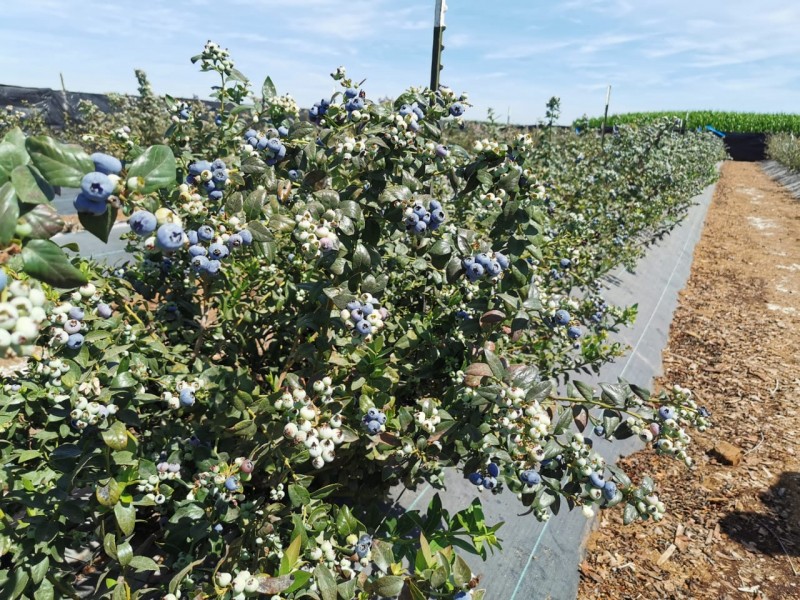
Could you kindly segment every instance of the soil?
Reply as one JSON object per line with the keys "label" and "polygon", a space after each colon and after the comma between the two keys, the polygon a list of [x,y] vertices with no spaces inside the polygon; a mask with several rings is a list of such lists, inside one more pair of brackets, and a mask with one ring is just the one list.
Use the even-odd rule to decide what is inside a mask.
{"label": "soil", "polygon": [[725,162],[701,239],[695,250],[691,276],[681,295],[663,358],[664,376],[655,382],[656,387],[677,384],[688,387],[711,412],[714,427],[705,433],[693,432],[691,452],[696,464],[691,468],[646,450],[619,461],[628,473],[652,475],[668,511],[663,521],[622,525],[620,510],[603,511],[596,530],[590,535],[581,569],[580,599],[800,599],[800,408],[800,203],[783,187],[769,178],[758,163]]}

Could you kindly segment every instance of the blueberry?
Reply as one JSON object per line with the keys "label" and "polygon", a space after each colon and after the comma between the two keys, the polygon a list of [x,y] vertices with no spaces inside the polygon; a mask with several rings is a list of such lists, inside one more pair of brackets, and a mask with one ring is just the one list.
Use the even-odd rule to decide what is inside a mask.
{"label": "blueberry", "polygon": [[204,266],[203,271],[207,274],[212,276],[217,275],[221,267],[221,264],[219,260],[213,259],[208,261]]}
{"label": "blueberry", "polygon": [[491,260],[487,254],[483,253],[480,253],[475,256],[475,262],[486,268],[490,265]]}
{"label": "blueberry", "polygon": [[188,251],[189,255],[193,257],[199,256],[203,256],[207,255],[207,250],[204,246],[197,244],[189,246]]}
{"label": "blueberry", "polygon": [[216,524],[214,527],[214,531],[217,533],[222,533],[224,529],[222,524]]}
{"label": "blueberry", "polygon": [[201,175],[202,171],[211,170],[211,162],[204,160],[200,161],[196,161],[188,165],[188,171],[190,175],[197,176]]}
{"label": "blueberry", "polygon": [[260,150],[266,149],[268,141],[266,137],[263,136],[258,138],[253,137],[248,139],[248,142],[251,146]]}
{"label": "blueberry", "polygon": [[90,157],[94,163],[96,171],[107,175],[112,174],[118,175],[122,169],[122,164],[120,160],[105,153],[97,152],[91,155]]}
{"label": "blueberry", "polygon": [[492,477],[498,477],[500,472],[499,466],[495,463],[494,464],[493,462],[488,464],[487,470],[488,474]]}
{"label": "blueberry", "polygon": [[192,258],[191,262],[191,266],[196,270],[203,270],[207,267],[209,260],[206,256],[202,255],[197,255]]}
{"label": "blueberry", "polygon": [[355,88],[347,88],[344,92],[344,96],[349,99],[354,98],[358,96],[358,90]]}
{"label": "blueberry", "polygon": [[372,420],[365,423],[365,426],[368,432],[372,435],[379,433],[381,429],[381,424],[376,420]]}
{"label": "blueberry", "polygon": [[230,235],[227,241],[227,245],[232,248],[237,248],[243,245],[243,241],[241,235],[239,233]]}
{"label": "blueberry", "polygon": [[300,177],[299,173],[297,170],[291,169],[293,170],[289,170],[287,174],[290,180],[295,181]]}
{"label": "blueberry", "polygon": [[285,126],[279,126],[277,130],[280,137],[285,137],[289,135],[289,129]]}
{"label": "blueberry", "polygon": [[566,325],[570,322],[571,318],[570,314],[565,309],[561,309],[556,312],[554,316],[555,320],[558,325]]}
{"label": "blueberry", "polygon": [[91,214],[97,216],[105,214],[107,210],[107,204],[105,200],[99,201],[93,200],[83,193],[80,193],[75,199],[73,203],[77,212]]}
{"label": "blueberry", "polygon": [[416,102],[412,105],[411,109],[414,114],[419,118],[417,119],[423,119],[425,115],[425,114],[421,108],[420,108]]}
{"label": "blueberry", "polygon": [[477,263],[472,263],[466,270],[467,276],[471,281],[475,281],[484,275],[485,270],[483,266]]}
{"label": "blueberry", "polygon": [[576,326],[570,326],[567,332],[570,339],[576,340],[582,336],[582,331],[580,327]]}
{"label": "blueberry", "polygon": [[191,245],[197,244],[198,243],[198,239],[196,230],[190,230],[185,232],[187,236],[188,240]]}
{"label": "blueberry", "polygon": [[8,282],[8,276],[5,270],[1,268],[0,269],[0,292],[4,290]]}
{"label": "blueberry", "polygon": [[541,481],[541,476],[537,471],[533,470],[524,470],[520,475],[520,480],[527,485],[532,486],[538,485]]}
{"label": "blueberry", "polygon": [[211,169],[209,170],[214,170],[225,169],[226,165],[224,161],[221,160],[223,159],[217,158],[211,164]]}
{"label": "blueberry", "polygon": [[462,104],[457,102],[450,106],[449,111],[451,115],[455,117],[459,117],[464,114],[465,108]]}
{"label": "blueberry", "polygon": [[258,133],[257,131],[253,129],[249,129],[244,133],[244,137],[245,139],[258,137]]}
{"label": "blueberry", "polygon": [[566,269],[570,267],[572,263],[570,259],[566,258],[562,258],[561,260],[560,258],[560,264],[561,268]]}
{"label": "blueberry", "polygon": [[471,266],[475,262],[473,257],[467,257],[462,260],[462,265],[465,270],[468,270]]}
{"label": "blueberry", "polygon": [[345,106],[346,110],[350,112],[357,110],[362,110],[365,105],[363,98],[359,97],[355,97],[348,101]]}
{"label": "blueberry", "polygon": [[82,321],[85,315],[83,310],[78,307],[73,307],[69,309],[68,315],[69,319],[73,319],[78,321]]}
{"label": "blueberry", "polygon": [[158,228],[156,235],[157,244],[162,250],[169,251],[174,251],[180,248],[183,244],[183,239],[184,235],[182,227],[175,223],[165,223]]}
{"label": "blueberry", "polygon": [[84,336],[80,333],[72,333],[69,337],[65,345],[71,350],[79,350],[82,346],[84,342]]}
{"label": "blueberry", "polygon": [[220,260],[225,258],[229,255],[229,251],[227,247],[222,244],[218,243],[210,244],[209,251],[209,256],[215,259]]}
{"label": "blueberry", "polygon": [[145,210],[137,210],[128,218],[128,224],[134,233],[140,236],[145,236],[155,231],[157,224],[157,219],[153,213]]}
{"label": "blueberry", "polygon": [[375,420],[380,424],[382,425],[386,423],[387,418],[385,413],[381,412],[379,412],[379,413]]}
{"label": "blueberry", "polygon": [[247,229],[243,229],[238,232],[238,234],[242,240],[242,244],[247,246],[252,244],[253,240],[253,236],[251,232]]}
{"label": "blueberry", "polygon": [[661,406],[658,412],[660,418],[664,420],[673,419],[675,416],[675,411],[673,407],[667,406]]}
{"label": "blueberry", "polygon": [[366,417],[369,420],[373,420],[377,419],[379,414],[380,414],[380,410],[374,407],[368,409]]}
{"label": "blueberry", "polygon": [[348,303],[347,302],[346,308],[350,311],[359,310],[363,307],[362,306],[360,302],[354,300]]}
{"label": "blueberry", "polygon": [[368,335],[371,331],[372,325],[365,319],[356,323],[355,329],[362,335]]}
{"label": "blueberry", "polygon": [[178,117],[182,120],[188,120],[190,116],[190,111],[188,108],[184,108],[178,112]]}
{"label": "blueberry", "polygon": [[446,215],[444,211],[440,208],[438,209],[433,209],[431,212],[431,221],[436,223],[437,225],[443,223],[446,219]]}
{"label": "blueberry", "polygon": [[106,319],[111,317],[113,312],[110,306],[104,303],[99,303],[96,308],[98,316]]}
{"label": "blueberry", "polygon": [[214,237],[214,231],[212,227],[208,225],[204,225],[197,229],[197,235],[199,240],[204,241],[211,241]]}
{"label": "blueberry", "polygon": [[82,179],[80,187],[84,195],[89,199],[96,202],[104,202],[113,193],[115,186],[114,182],[104,173],[97,172],[87,173]]}
{"label": "blueberry", "polygon": [[267,149],[274,153],[279,153],[283,145],[279,138],[273,138],[267,141]]}
{"label": "blueberry", "polygon": [[180,403],[184,406],[188,407],[193,405],[195,402],[195,396],[194,391],[190,388],[183,388],[180,393],[179,396]]}
{"label": "blueberry", "polygon": [[442,207],[441,203],[437,200],[431,200],[429,203],[429,209],[431,212],[442,209]]}
{"label": "blueberry", "polygon": [[498,275],[502,272],[502,268],[497,260],[492,260],[486,268],[486,272],[493,277]]}
{"label": "blueberry", "polygon": [[234,491],[238,489],[239,485],[238,481],[235,476],[231,476],[226,479],[225,484],[226,489],[230,491]]}
{"label": "blueberry", "polygon": [[482,484],[485,489],[491,490],[495,488],[497,484],[497,482],[496,478],[490,476],[483,479],[483,483]]}
{"label": "blueberry", "polygon": [[606,481],[603,486],[602,491],[603,495],[606,500],[612,500],[616,494],[617,490],[616,484],[612,481]]}
{"label": "blueberry", "polygon": [[593,472],[589,476],[589,481],[592,487],[599,489],[603,488],[605,484],[605,480],[602,474],[603,473]]}
{"label": "blueberry", "polygon": [[220,126],[223,124],[223,120],[221,116],[220,115],[216,115],[214,122],[215,122],[215,125]]}
{"label": "blueberry", "polygon": [[598,425],[596,426],[595,426],[593,431],[596,436],[604,436],[605,434],[605,430],[603,426],[602,425]]}
{"label": "blueberry", "polygon": [[[701,407],[698,411],[698,413],[701,417],[706,418],[710,417],[711,415],[710,411],[705,407]],[[2,290],[2,285],[0,285],[0,290]]]}
{"label": "blueberry", "polygon": [[228,178],[228,171],[224,167],[219,169],[215,169],[212,173],[212,179],[217,187],[224,186],[224,185]]}
{"label": "blueberry", "polygon": [[446,145],[439,144],[438,146],[437,144],[435,151],[437,156],[441,157],[445,157],[449,154],[449,150]]}
{"label": "blueberry", "polygon": [[409,228],[413,228],[420,220],[420,216],[417,214],[412,212],[407,216],[405,220],[406,224]]}
{"label": "blueberry", "polygon": [[479,486],[483,484],[483,477],[480,473],[474,472],[468,476],[469,481],[473,484],[477,486]]}
{"label": "blueberry", "polygon": [[502,269],[504,270],[508,268],[510,264],[509,259],[504,255],[498,252],[495,252],[494,255],[495,260],[499,263]]}
{"label": "blueberry", "polygon": [[427,229],[427,225],[424,221],[420,220],[415,224],[413,226],[414,232],[419,235],[420,235],[424,234]]}
{"label": "blueberry", "polygon": [[469,600],[471,597],[469,593],[465,591],[460,591],[453,596],[453,600]]}

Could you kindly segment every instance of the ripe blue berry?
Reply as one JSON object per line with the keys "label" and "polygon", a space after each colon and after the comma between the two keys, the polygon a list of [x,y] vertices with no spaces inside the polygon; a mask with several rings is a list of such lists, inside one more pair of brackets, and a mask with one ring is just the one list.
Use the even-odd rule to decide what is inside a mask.
{"label": "ripe blue berry", "polygon": [[106,318],[106,319],[111,317],[113,312],[110,306],[104,303],[99,303],[96,308],[97,314],[102,318]]}
{"label": "ripe blue berry", "polygon": [[594,434],[598,436],[604,436],[605,434],[605,430],[603,426],[602,425],[598,425],[594,427]]}
{"label": "ripe blue berry", "polygon": [[358,90],[355,88],[347,88],[344,92],[344,96],[349,99],[354,98],[358,96]]}
{"label": "ripe blue berry", "polygon": [[0,292],[4,290],[8,282],[8,276],[5,270],[1,268],[0,269]]}
{"label": "ripe blue berry", "polygon": [[569,338],[574,340],[580,338],[582,335],[582,331],[580,327],[576,326],[570,326],[567,332]]}
{"label": "ripe blue berry", "polygon": [[267,141],[267,149],[274,153],[279,153],[283,145],[279,138],[272,138]]}
{"label": "ripe blue berry", "polygon": [[612,481],[606,481],[602,489],[602,493],[606,500],[612,500],[616,494],[617,490],[617,485]]}
{"label": "ripe blue berry", "polygon": [[476,263],[472,263],[466,270],[467,277],[472,281],[476,280],[483,276],[485,271],[483,265]]}
{"label": "ripe blue berry", "polygon": [[237,234],[233,234],[229,236],[227,241],[227,245],[232,248],[237,248],[243,245],[243,241],[241,235]]}
{"label": "ripe blue berry", "polygon": [[379,433],[381,429],[381,424],[376,420],[370,420],[365,423],[365,426],[368,432],[372,435]]}
{"label": "ripe blue berry", "polygon": [[190,231],[186,231],[186,233],[188,240],[191,245],[194,245],[198,243],[198,238],[196,230],[188,230]]}
{"label": "ripe blue berry", "polygon": [[490,490],[494,489],[497,485],[497,481],[496,478],[490,476],[485,478],[484,478],[482,484],[484,488]]}
{"label": "ripe blue berry", "polygon": [[485,253],[479,253],[474,258],[475,262],[486,268],[488,267],[491,261],[490,257]]}
{"label": "ripe blue berry", "polygon": [[73,202],[76,211],[80,213],[86,213],[98,216],[106,213],[107,209],[107,204],[105,200],[100,201],[91,199],[85,193],[80,193]]}
{"label": "ripe blue berry", "polygon": [[474,472],[468,476],[469,481],[473,484],[477,486],[479,486],[483,484],[483,477],[480,473]]}
{"label": "ripe blue berry", "polygon": [[207,274],[211,276],[217,275],[219,273],[221,266],[221,261],[214,259],[207,261],[202,270]]}
{"label": "ripe blue berry", "polygon": [[589,476],[589,481],[592,486],[598,489],[602,489],[606,483],[604,478],[602,474],[597,472],[592,472]]}
{"label": "ripe blue berry", "polygon": [[237,232],[240,237],[243,245],[251,245],[253,241],[253,235],[248,229],[244,229]]}
{"label": "ripe blue berry", "polygon": [[194,391],[190,388],[183,388],[179,395],[179,399],[181,404],[188,407],[193,405],[195,402],[195,396]]}
{"label": "ripe blue berry", "polygon": [[464,114],[465,108],[462,104],[457,102],[450,106],[449,111],[451,115],[455,117],[459,117]]}
{"label": "ripe blue berry", "polygon": [[364,335],[368,335],[371,331],[371,324],[366,319],[362,319],[356,323],[355,329],[359,334]]}
{"label": "ripe blue berry", "polygon": [[502,269],[504,270],[508,268],[510,263],[508,258],[504,255],[498,252],[495,252],[494,255],[495,260],[499,263]]}
{"label": "ripe blue berry", "polygon": [[281,137],[285,137],[289,135],[289,129],[285,126],[279,126],[277,129],[278,133]]}
{"label": "ripe blue berry", "polygon": [[560,258],[560,266],[565,269],[570,267],[572,263],[570,259],[566,258],[562,258],[561,260]]}
{"label": "ripe blue berry", "polygon": [[499,275],[502,271],[502,268],[497,260],[492,260],[486,268],[486,272],[492,277]]}
{"label": "ripe blue berry", "polygon": [[192,258],[191,262],[191,266],[197,271],[203,270],[207,267],[209,260],[206,256],[202,255],[197,255]]}
{"label": "ripe blue berry", "polygon": [[675,411],[673,407],[667,406],[661,406],[658,412],[660,418],[664,420],[673,419],[675,416]]}
{"label": "ripe blue berry", "polygon": [[226,479],[225,484],[226,489],[230,491],[234,491],[238,489],[239,485],[238,481],[235,476],[231,476]]}
{"label": "ripe blue berry", "polygon": [[115,186],[113,181],[105,173],[97,172],[89,173],[82,178],[80,186],[83,194],[89,199],[96,202],[104,202],[113,193]]}
{"label": "ripe blue berry", "polygon": [[190,175],[197,176],[201,175],[202,172],[207,170],[211,171],[211,162],[204,160],[191,163],[188,167],[188,171]]}
{"label": "ripe blue berry", "polygon": [[83,310],[78,307],[73,307],[69,309],[68,315],[69,319],[73,319],[75,320],[82,321],[85,315]]}
{"label": "ripe blue berry", "polygon": [[218,243],[213,243],[209,248],[209,256],[215,259],[220,260],[225,258],[229,255],[229,251],[227,247],[222,244]]}
{"label": "ripe blue berry", "polygon": [[570,314],[565,309],[561,309],[556,312],[554,316],[555,320],[558,325],[566,325],[570,322],[571,318]]}
{"label": "ripe blue berry", "polygon": [[204,225],[197,229],[197,233],[199,240],[208,242],[214,238],[214,229],[208,225]]}
{"label": "ripe blue berry", "polygon": [[488,464],[487,470],[488,474],[492,477],[496,477],[499,476],[500,471],[499,467],[495,462],[494,464],[493,462]]}
{"label": "ripe blue berry", "polygon": [[445,157],[449,154],[449,150],[446,145],[439,144],[438,146],[437,144],[435,151],[437,156],[441,157]]}
{"label": "ripe blue berry", "polygon": [[537,471],[533,470],[524,470],[520,475],[520,480],[527,485],[532,486],[538,485],[541,481],[541,476]]}
{"label": "ripe blue berry", "polygon": [[366,414],[368,420],[376,420],[380,412],[378,408],[373,407],[369,409],[368,408],[367,414],[367,416]]}
{"label": "ripe blue berry", "polygon": [[112,174],[118,175],[122,169],[122,164],[120,160],[105,153],[97,152],[91,155],[90,157],[94,163],[96,171],[107,175]]}
{"label": "ripe blue berry", "polygon": [[182,227],[175,223],[165,223],[158,228],[156,235],[156,240],[158,247],[165,251],[173,251],[177,250],[183,245],[184,235]]}
{"label": "ripe blue berry", "polygon": [[69,337],[66,343],[67,348],[71,350],[79,350],[82,346],[84,342],[84,336],[80,333],[72,333]]}
{"label": "ripe blue berry", "polygon": [[207,255],[208,251],[204,246],[197,244],[189,246],[188,251],[189,255],[193,257],[199,256],[203,256]]}

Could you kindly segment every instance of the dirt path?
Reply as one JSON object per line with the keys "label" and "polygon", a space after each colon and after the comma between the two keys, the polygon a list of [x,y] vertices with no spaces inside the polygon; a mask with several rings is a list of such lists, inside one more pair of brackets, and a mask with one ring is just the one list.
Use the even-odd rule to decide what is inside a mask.
{"label": "dirt path", "polygon": [[[665,376],[655,384],[688,386],[712,413],[714,429],[704,434],[694,432],[692,454],[697,466],[690,470],[675,461],[643,451],[621,462],[629,473],[651,473],[669,510],[663,522],[622,526],[619,510],[603,513],[598,530],[588,539],[586,559],[582,565],[579,598],[626,599],[710,598],[717,599],[800,599],[800,203],[765,175],[757,163],[728,163],[724,166],[700,242],[696,247],[690,280],[681,295],[664,355]],[[715,439],[727,442],[731,447],[715,447]]]}

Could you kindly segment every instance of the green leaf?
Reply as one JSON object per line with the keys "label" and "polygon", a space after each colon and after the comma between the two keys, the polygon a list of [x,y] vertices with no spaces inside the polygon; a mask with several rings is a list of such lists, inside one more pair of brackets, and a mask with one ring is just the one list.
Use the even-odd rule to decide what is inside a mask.
{"label": "green leaf", "polygon": [[95,494],[98,501],[101,505],[108,507],[114,506],[119,500],[123,488],[117,483],[115,479],[111,478],[107,483],[103,484],[98,483]]}
{"label": "green leaf", "polygon": [[88,213],[79,212],[78,215],[80,222],[86,230],[105,243],[108,243],[109,234],[115,223],[118,211],[117,207],[113,206],[109,204],[105,213],[101,215],[96,215]]}
{"label": "green leaf", "polygon": [[358,526],[358,521],[353,517],[349,508],[347,505],[344,505],[339,508],[336,519],[336,525],[338,533],[341,537],[345,537],[353,533],[355,533]]}
{"label": "green leaf", "polygon": [[16,197],[13,184],[10,182],[5,182],[0,189],[0,248],[8,245],[15,234],[17,222],[19,215],[19,206]]}
{"label": "green leaf", "polygon": [[114,512],[116,520],[123,534],[127,536],[132,534],[135,528],[135,523],[136,511],[134,505],[129,503],[127,505],[119,501],[114,507]]}
{"label": "green leaf", "polygon": [[53,199],[55,195],[54,191],[48,182],[44,180],[41,174],[34,166],[28,165],[16,167],[11,173],[11,182],[20,201],[29,204],[35,205],[48,203]]}
{"label": "green leaf", "polygon": [[449,256],[453,250],[452,246],[449,241],[445,238],[440,238],[430,247],[428,251],[431,255],[438,256]]}
{"label": "green leaf", "polygon": [[241,192],[235,192],[227,197],[225,204],[225,211],[231,215],[234,215],[242,211],[243,207],[243,197]]}
{"label": "green leaf", "polygon": [[329,569],[325,566],[321,564],[314,569],[314,577],[321,596],[322,600],[336,600],[338,593],[335,578]]}
{"label": "green leaf", "polygon": [[277,91],[273,82],[269,76],[267,76],[264,81],[262,87],[262,98],[265,100],[271,99],[277,95]]}
{"label": "green leaf", "polygon": [[306,488],[301,485],[295,484],[290,484],[288,487],[288,494],[293,507],[299,508],[300,507],[309,504],[311,499],[310,494]]}
{"label": "green leaf", "polygon": [[623,513],[623,524],[628,525],[637,519],[639,515],[638,511],[635,505],[631,503],[627,503],[625,507]]}
{"label": "green leaf", "polygon": [[177,590],[182,580],[197,566],[205,562],[208,557],[203,556],[197,560],[190,563],[175,575],[170,581],[168,588],[170,593],[175,593]]}
{"label": "green leaf", "polygon": [[94,164],[90,157],[80,146],[74,145],[62,144],[49,137],[43,136],[27,137],[26,148],[34,164],[41,174],[51,185],[78,188],[83,177],[87,174],[94,171]]}
{"label": "green leaf", "polygon": [[46,575],[50,562],[49,557],[46,557],[30,568],[31,578],[34,584],[40,584]]}
{"label": "green leaf", "polygon": [[303,541],[301,536],[297,536],[292,541],[288,548],[285,550],[280,562],[279,575],[287,575],[292,571],[299,558],[302,542]]}
{"label": "green leaf", "polygon": [[115,421],[110,428],[102,432],[102,437],[107,446],[115,450],[122,450],[127,447],[128,439],[127,430],[123,423],[119,421]]}
{"label": "green leaf", "polygon": [[372,552],[372,560],[381,571],[385,573],[389,572],[390,565],[395,562],[392,548],[392,544],[382,541],[377,541],[373,543]]}
{"label": "green leaf", "polygon": [[353,251],[352,260],[353,268],[357,270],[366,269],[370,267],[370,255],[368,250],[360,241],[356,246],[354,253]]}
{"label": "green leaf", "polygon": [[195,521],[200,519],[205,516],[205,510],[200,506],[192,502],[177,509],[170,519],[170,523],[178,523],[183,518],[187,518],[190,520]]}
{"label": "green leaf", "polygon": [[109,557],[116,560],[117,556],[117,551],[115,535],[112,533],[107,533],[104,538],[103,546],[106,553]]}
{"label": "green leaf", "polygon": [[117,546],[117,559],[122,566],[127,566],[130,564],[134,554],[132,546],[129,542],[124,542]]}
{"label": "green leaf", "polygon": [[29,163],[30,159],[24,147],[20,147],[10,142],[5,141],[0,144],[0,183],[4,183],[10,179],[11,174],[17,167],[25,165]]}
{"label": "green leaf", "polygon": [[586,401],[591,402],[594,396],[593,388],[588,384],[584,382],[580,381],[574,381],[574,385],[577,389],[580,394]]}
{"label": "green leaf", "polygon": [[247,219],[254,219],[261,215],[263,206],[266,199],[266,189],[256,189],[248,195],[243,204],[243,210]]}
{"label": "green leaf", "polygon": [[505,369],[502,364],[499,358],[491,351],[487,349],[484,349],[484,354],[486,361],[490,368],[494,377],[499,380],[503,380],[505,373]]}
{"label": "green leaf", "polygon": [[470,567],[460,555],[456,555],[455,562],[453,566],[454,583],[459,587],[463,587],[472,580],[472,573]]}
{"label": "green leaf", "polygon": [[389,575],[379,578],[374,584],[373,590],[380,596],[389,597],[398,596],[402,591],[405,579],[399,576]]}
{"label": "green leaf", "polygon": [[49,580],[45,579],[38,584],[33,596],[35,600],[54,600],[55,596],[53,584]]}
{"label": "green leaf", "polygon": [[172,151],[168,145],[156,145],[150,147],[131,164],[128,173],[128,177],[140,177],[144,184],[137,190],[144,194],[152,192],[162,188],[168,188],[174,185],[176,181],[176,173],[177,165]]}
{"label": "green leaf", "polygon": [[607,465],[608,470],[612,473],[622,487],[629,487],[632,483],[630,478],[628,476],[623,470],[616,466],[611,464]]}
{"label": "green leaf", "polygon": [[138,572],[147,571],[159,571],[160,569],[159,565],[152,558],[143,556],[134,556],[128,565],[133,568]]}
{"label": "green leaf", "polygon": [[379,202],[384,203],[400,203],[409,201],[411,199],[412,193],[408,187],[404,186],[393,185],[388,187],[379,195]]}
{"label": "green leaf", "polygon": [[33,277],[56,287],[67,288],[77,287],[84,284],[88,281],[85,275],[71,264],[61,248],[50,240],[32,240],[25,245],[21,253],[25,272]]}
{"label": "green leaf", "polygon": [[34,206],[31,211],[26,212],[21,216],[20,221],[23,229],[28,231],[23,237],[33,239],[48,239],[57,233],[63,231],[65,225],[64,221],[57,213],[55,207],[51,204],[40,204]]}

